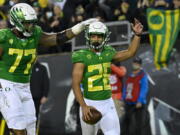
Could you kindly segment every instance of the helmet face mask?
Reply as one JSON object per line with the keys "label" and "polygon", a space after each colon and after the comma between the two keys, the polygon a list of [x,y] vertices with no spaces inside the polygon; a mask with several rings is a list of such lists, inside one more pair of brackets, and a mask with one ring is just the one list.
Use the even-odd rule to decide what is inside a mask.
{"label": "helmet face mask", "polygon": [[34,24],[37,20],[37,16],[35,10],[29,5],[25,3],[19,3],[15,5],[11,8],[10,13],[10,23],[14,26],[15,26],[18,31],[22,32],[24,36],[28,37],[32,35],[33,28]]}
{"label": "helmet face mask", "polygon": [[[88,28],[88,30],[87,28],[85,34],[86,40],[86,44],[91,48],[96,50],[100,50],[105,45],[109,39],[109,37],[110,33],[105,25],[101,22],[93,22],[95,23],[91,23]],[[95,35],[99,38],[97,39],[103,39],[101,40],[93,41],[92,39],[92,35],[96,36]]]}

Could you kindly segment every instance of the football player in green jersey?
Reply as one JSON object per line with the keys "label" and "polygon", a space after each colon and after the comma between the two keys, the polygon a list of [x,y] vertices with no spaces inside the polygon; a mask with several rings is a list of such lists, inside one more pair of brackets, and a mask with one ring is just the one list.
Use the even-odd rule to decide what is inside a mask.
{"label": "football player in green jersey", "polygon": [[36,58],[36,51],[38,45],[51,46],[59,45],[63,43],[77,35],[84,30],[85,26],[93,22],[97,21],[97,19],[90,19],[82,22],[76,25],[71,28],[61,32],[55,33],[47,33],[43,32],[39,26],[35,25],[37,20],[37,16],[34,9],[29,5],[25,3],[19,3],[15,5],[10,9],[10,23],[15,27],[11,29],[8,28],[0,30],[0,91],[0,110],[9,127],[15,135],[35,135],[35,125],[36,121],[34,104],[32,98],[30,91],[29,85],[29,81],[33,64]]}
{"label": "football player in green jersey", "polygon": [[[140,36],[143,30],[143,25],[139,21],[135,19],[135,23],[131,25],[135,34],[129,47],[127,50],[121,51],[116,52],[112,47],[107,45],[107,42],[109,38],[109,32],[106,26],[101,22],[95,22],[90,24],[86,32],[86,40],[89,47],[88,49],[85,49],[74,52],[72,56],[73,66],[72,81],[72,85],[75,96],[81,107],[80,114],[82,133],[84,135],[96,135],[99,128],[103,131],[104,135],[120,135],[120,128],[119,121],[115,107],[113,101],[111,97],[111,90],[109,77],[111,72],[110,67],[112,61],[120,62],[134,56],[139,46],[140,42]],[[82,118],[86,120],[91,120],[92,115],[91,110],[92,107],[96,109],[101,112],[102,116],[101,120],[97,123],[93,125],[88,124],[83,121]],[[83,92],[81,92],[80,83],[82,86]]]}

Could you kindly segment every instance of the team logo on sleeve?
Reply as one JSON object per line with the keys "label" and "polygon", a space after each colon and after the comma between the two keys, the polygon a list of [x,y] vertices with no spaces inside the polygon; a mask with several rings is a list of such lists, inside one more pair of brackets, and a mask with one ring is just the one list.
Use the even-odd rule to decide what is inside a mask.
{"label": "team logo on sleeve", "polygon": [[34,39],[33,39],[29,41],[30,43],[34,42]]}
{"label": "team logo on sleeve", "polygon": [[106,56],[109,56],[109,53],[107,53]]}
{"label": "team logo on sleeve", "polygon": [[92,57],[89,53],[87,56],[88,59],[91,59]]}
{"label": "team logo on sleeve", "polygon": [[12,45],[14,41],[13,39],[9,39],[9,44],[11,44]]}

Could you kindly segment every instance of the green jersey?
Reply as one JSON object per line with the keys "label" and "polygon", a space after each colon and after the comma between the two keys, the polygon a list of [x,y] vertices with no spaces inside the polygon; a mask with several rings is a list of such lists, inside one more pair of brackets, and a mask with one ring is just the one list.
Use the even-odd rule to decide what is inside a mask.
{"label": "green jersey", "polygon": [[83,63],[85,66],[85,68],[82,81],[83,93],[85,98],[93,100],[103,100],[107,99],[111,97],[111,89],[109,77],[111,72],[110,66],[112,61],[113,57],[116,53],[115,49],[110,46],[104,46],[104,48],[102,52],[101,53],[97,53],[93,52],[89,49],[80,50],[73,53],[72,58],[73,63]]}
{"label": "green jersey", "polygon": [[3,50],[3,52],[0,61],[0,78],[12,81],[21,83],[25,83],[29,82],[32,68],[32,64],[33,64],[36,58],[36,52],[38,45],[39,40],[42,33],[42,31],[40,27],[36,26],[35,27],[33,31],[33,35],[32,36],[25,39],[21,39],[14,35],[12,31],[9,28],[0,30],[0,46]]}

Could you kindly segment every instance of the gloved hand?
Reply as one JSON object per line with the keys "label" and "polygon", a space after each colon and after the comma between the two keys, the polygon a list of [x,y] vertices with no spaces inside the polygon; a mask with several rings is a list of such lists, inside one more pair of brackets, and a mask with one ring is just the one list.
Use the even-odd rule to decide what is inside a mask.
{"label": "gloved hand", "polygon": [[94,22],[100,21],[96,18],[92,18],[81,22],[82,24],[82,25],[86,26]]}
{"label": "gloved hand", "polygon": [[91,18],[91,19],[86,20],[79,23],[72,27],[71,29],[73,33],[73,34],[77,35],[82,32],[85,28],[85,27],[94,22],[100,21],[99,20],[95,18]]}

